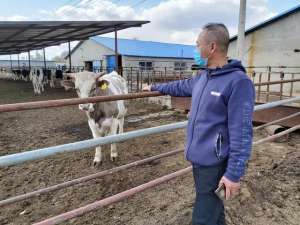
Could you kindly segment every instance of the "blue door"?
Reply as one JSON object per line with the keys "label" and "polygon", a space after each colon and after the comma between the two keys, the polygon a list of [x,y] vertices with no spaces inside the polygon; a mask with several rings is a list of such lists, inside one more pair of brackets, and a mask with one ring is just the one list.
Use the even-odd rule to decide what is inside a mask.
{"label": "blue door", "polygon": [[107,69],[109,73],[113,71],[113,69],[114,71],[116,66],[115,61],[115,56],[113,55],[111,56],[106,56],[107,68]]}
{"label": "blue door", "polygon": [[93,72],[98,73],[99,73],[101,68],[100,67],[100,60],[97,60],[93,61]]}

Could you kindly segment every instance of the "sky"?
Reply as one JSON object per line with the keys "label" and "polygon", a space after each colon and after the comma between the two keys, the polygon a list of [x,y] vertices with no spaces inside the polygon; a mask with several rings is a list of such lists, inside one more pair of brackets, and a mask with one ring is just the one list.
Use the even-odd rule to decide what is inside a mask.
{"label": "sky", "polygon": [[[134,38],[142,40],[146,40],[166,42],[186,44],[195,44],[195,40],[203,25],[209,22],[223,22],[228,28],[231,36],[237,35],[239,4],[240,0],[53,0],[49,1],[35,0],[0,0],[1,5],[0,12],[0,21],[4,21],[17,20],[21,21],[30,20],[148,20],[152,22],[140,28],[132,28],[118,32],[119,38]],[[247,0],[246,25],[246,29],[253,26],[294,7],[300,4],[300,0]],[[67,49],[67,44],[46,48],[46,55],[47,59],[51,59],[55,56],[60,54]],[[27,54],[21,54],[20,58],[27,59]],[[8,56],[0,56],[0,59],[8,59]],[[113,34],[106,34],[105,36],[113,36]],[[13,59],[18,58],[14,54]],[[36,51],[32,51],[33,56]],[[75,41],[72,46],[76,45]]]}

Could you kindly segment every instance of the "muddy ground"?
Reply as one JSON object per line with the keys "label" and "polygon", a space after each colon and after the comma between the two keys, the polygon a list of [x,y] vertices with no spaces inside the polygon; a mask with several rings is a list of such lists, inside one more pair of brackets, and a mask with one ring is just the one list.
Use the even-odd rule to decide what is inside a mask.
{"label": "muddy ground", "polygon": [[[239,197],[226,203],[227,220],[229,225],[274,225],[299,224],[300,212],[300,133],[293,133],[287,143],[266,143],[254,148],[247,175],[243,180],[243,185]],[[183,129],[172,132],[134,139],[118,144],[119,158],[117,162],[112,163],[109,159],[109,146],[105,146],[103,152],[103,165],[99,168],[92,167],[94,149],[75,153],[61,154],[45,159],[0,169],[0,200],[6,198],[114,167],[175,149],[184,147],[185,133]],[[174,156],[98,179],[4,207],[0,208],[0,224],[29,224],[85,205],[123,191],[188,166],[182,154]],[[189,174],[137,195],[131,198],[69,221],[64,224],[139,225],[191,225],[191,216],[194,193],[192,176]],[[0,155],[8,154],[87,139],[92,137],[88,127],[85,115],[79,111],[77,106],[8,113],[0,113]],[[151,104],[142,101],[132,100],[127,103],[129,110],[125,125],[125,131],[129,131],[144,128],[185,120],[185,115]],[[74,97],[74,93],[66,92],[62,89],[49,89],[41,96],[34,96],[30,84],[19,81],[4,81],[0,80],[0,104],[51,99]],[[265,137],[264,132],[258,132],[254,135],[256,140]]]}

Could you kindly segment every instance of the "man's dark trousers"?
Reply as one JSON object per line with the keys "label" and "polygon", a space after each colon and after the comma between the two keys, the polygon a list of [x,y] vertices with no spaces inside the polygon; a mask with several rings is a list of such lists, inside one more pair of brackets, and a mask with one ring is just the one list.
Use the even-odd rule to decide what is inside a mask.
{"label": "man's dark trousers", "polygon": [[226,225],[223,201],[219,199],[219,198],[214,192],[217,188],[220,180],[225,172],[227,163],[223,161],[221,164],[214,166],[205,166],[193,165],[193,174],[195,183],[196,195],[196,199],[194,205],[192,220],[192,225]]}

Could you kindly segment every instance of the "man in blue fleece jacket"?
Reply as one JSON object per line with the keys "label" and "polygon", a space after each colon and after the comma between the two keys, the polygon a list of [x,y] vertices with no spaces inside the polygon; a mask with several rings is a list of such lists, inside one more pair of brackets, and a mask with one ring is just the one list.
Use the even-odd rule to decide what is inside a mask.
{"label": "man in blue fleece jacket", "polygon": [[192,102],[187,131],[187,136],[185,153],[186,159],[192,163],[196,192],[196,198],[194,206],[192,219],[193,225],[226,225],[225,218],[223,201],[214,193],[217,187],[223,184],[225,187],[225,196],[227,200],[238,193],[240,186],[240,179],[244,174],[247,161],[250,156],[252,145],[252,117],[255,100],[255,91],[253,83],[246,74],[244,68],[238,60],[228,60],[227,56],[227,52],[229,44],[229,34],[225,25],[216,23],[211,23],[204,26],[197,40],[197,49],[195,59],[198,65],[206,67],[200,73],[189,79],[148,86],[143,89],[145,91],[158,91],[163,94],[174,96],[192,96]]}

